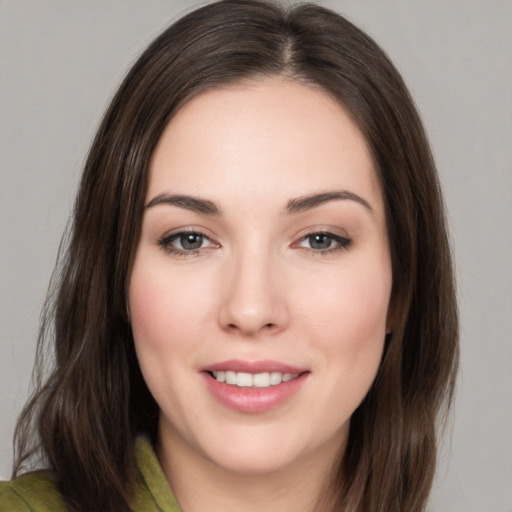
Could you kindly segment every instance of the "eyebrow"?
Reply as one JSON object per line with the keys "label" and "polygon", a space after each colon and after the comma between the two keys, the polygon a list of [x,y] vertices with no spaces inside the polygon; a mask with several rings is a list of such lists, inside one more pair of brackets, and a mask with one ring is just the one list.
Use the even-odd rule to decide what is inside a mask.
{"label": "eyebrow", "polygon": [[[302,196],[293,199],[288,202],[283,212],[286,215],[290,215],[300,213],[317,207],[330,201],[345,200],[353,201],[361,205],[371,213],[373,214],[373,209],[367,201],[355,193],[344,190],[339,191],[331,191]],[[158,205],[166,204],[175,206],[189,210],[194,212],[211,216],[221,216],[221,209],[213,202],[209,200],[187,195],[162,193],[154,197],[144,208],[151,208]]]}
{"label": "eyebrow", "polygon": [[172,205],[198,213],[213,216],[220,216],[220,210],[215,203],[209,200],[185,195],[178,195],[180,194],[172,195],[164,193],[156,196],[144,207],[147,208],[151,208],[157,205],[165,204]]}
{"label": "eyebrow", "polygon": [[345,190],[340,191],[332,191],[303,196],[290,200],[287,204],[284,210],[284,214],[294,214],[306,211],[317,207],[328,202],[336,200],[348,200],[353,201],[361,205],[373,215],[373,209],[367,201],[355,193]]}

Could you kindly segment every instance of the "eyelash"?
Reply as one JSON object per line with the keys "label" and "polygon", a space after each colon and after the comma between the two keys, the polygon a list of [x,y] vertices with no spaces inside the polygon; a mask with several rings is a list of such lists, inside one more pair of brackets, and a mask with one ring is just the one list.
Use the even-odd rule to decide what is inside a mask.
{"label": "eyelash", "polygon": [[[308,251],[316,255],[326,255],[349,249],[352,243],[352,239],[345,237],[326,231],[314,231],[302,236],[299,241],[295,242],[292,246]],[[178,248],[171,244],[185,236],[196,236],[202,238],[202,242],[209,241],[212,247],[218,246],[210,240],[210,238],[200,231],[194,230],[183,230],[178,232],[167,235],[158,240],[158,244],[164,252],[183,258],[197,256],[202,249],[206,249],[209,247],[200,247],[190,250]],[[336,245],[323,249],[315,249],[311,247],[305,247],[301,244],[309,239],[311,244],[311,238],[320,236],[324,237],[332,241]]]}

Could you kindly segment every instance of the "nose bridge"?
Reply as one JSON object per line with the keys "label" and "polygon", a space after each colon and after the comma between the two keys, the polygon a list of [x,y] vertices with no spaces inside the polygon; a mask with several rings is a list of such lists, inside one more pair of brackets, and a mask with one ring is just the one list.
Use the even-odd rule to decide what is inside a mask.
{"label": "nose bridge", "polygon": [[225,328],[238,331],[247,336],[254,335],[263,330],[276,332],[286,326],[288,314],[288,310],[275,255],[266,246],[259,244],[250,244],[233,252],[229,262],[223,289],[223,298],[219,313],[220,324]]}

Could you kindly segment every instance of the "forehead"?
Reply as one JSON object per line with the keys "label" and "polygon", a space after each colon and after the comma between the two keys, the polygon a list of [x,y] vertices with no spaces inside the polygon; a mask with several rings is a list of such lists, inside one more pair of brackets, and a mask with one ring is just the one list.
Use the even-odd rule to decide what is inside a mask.
{"label": "forehead", "polygon": [[204,195],[215,194],[227,189],[236,190],[243,195],[248,192],[257,193],[263,182],[270,183],[272,190],[295,196],[335,187],[350,188],[354,192],[373,196],[373,200],[380,201],[380,187],[366,140],[344,107],[323,90],[281,78],[274,78],[235,84],[202,92],[181,107],[164,131],[151,159],[148,197],[171,190],[175,192],[198,193]]}

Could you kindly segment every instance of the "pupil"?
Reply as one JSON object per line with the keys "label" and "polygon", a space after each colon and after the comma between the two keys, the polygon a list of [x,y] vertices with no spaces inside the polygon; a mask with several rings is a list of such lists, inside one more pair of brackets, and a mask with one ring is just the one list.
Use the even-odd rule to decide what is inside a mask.
{"label": "pupil", "polygon": [[317,235],[312,235],[310,238],[310,244],[312,248],[317,249],[326,249],[330,247],[332,243],[332,241],[330,237],[326,235],[320,234],[315,234]]}
{"label": "pupil", "polygon": [[187,234],[182,236],[180,242],[181,240],[182,247],[189,250],[196,249],[200,248],[202,245],[203,239],[202,235],[196,234]]}

